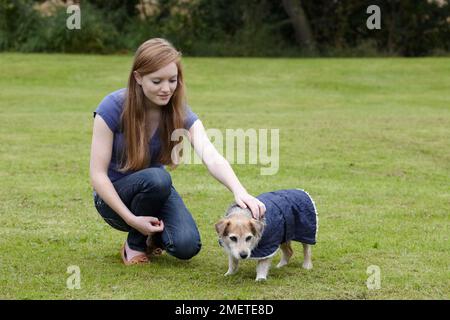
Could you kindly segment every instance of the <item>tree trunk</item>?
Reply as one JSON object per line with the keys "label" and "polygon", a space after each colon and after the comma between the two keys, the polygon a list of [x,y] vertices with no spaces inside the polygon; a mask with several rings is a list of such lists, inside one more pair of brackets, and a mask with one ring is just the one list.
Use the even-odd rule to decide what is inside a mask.
{"label": "tree trunk", "polygon": [[301,0],[282,0],[283,6],[290,19],[295,31],[295,37],[297,42],[299,46],[309,49],[314,49],[315,45],[309,22],[305,12],[302,6]]}

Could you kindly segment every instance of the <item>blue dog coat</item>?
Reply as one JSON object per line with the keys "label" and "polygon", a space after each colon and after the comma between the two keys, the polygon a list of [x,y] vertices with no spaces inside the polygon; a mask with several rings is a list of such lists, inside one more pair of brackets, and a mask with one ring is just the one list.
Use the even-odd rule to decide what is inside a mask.
{"label": "blue dog coat", "polygon": [[297,189],[292,189],[288,190],[281,190],[262,194],[256,197],[266,206],[265,221],[265,227],[261,239],[256,247],[251,251],[251,258],[260,259],[270,257],[274,255],[281,244],[287,241],[293,240],[312,245],[316,243],[316,235],[318,227],[318,221],[316,207],[311,197],[305,191]]}

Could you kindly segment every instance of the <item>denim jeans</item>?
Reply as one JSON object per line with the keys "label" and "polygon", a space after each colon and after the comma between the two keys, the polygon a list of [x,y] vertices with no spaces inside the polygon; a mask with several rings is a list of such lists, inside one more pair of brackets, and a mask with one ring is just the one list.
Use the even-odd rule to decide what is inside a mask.
{"label": "denim jeans", "polygon": [[[201,249],[201,239],[196,224],[181,198],[173,186],[170,174],[163,168],[154,167],[141,170],[117,180],[113,184],[120,198],[130,211],[137,216],[153,216],[163,221],[165,229],[160,233],[155,233],[153,239],[171,255],[180,259],[189,259],[196,255]],[[97,210],[105,221],[115,229],[128,232],[127,243],[132,250],[145,251],[147,237],[131,227],[94,192],[94,202]]]}

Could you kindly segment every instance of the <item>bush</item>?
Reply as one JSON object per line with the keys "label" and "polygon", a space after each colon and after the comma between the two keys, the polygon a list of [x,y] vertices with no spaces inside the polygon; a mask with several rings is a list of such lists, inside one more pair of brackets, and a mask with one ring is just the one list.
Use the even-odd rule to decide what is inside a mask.
{"label": "bush", "polygon": [[121,39],[113,23],[104,17],[103,13],[88,3],[87,2],[82,4],[81,13],[81,28],[71,30],[67,28],[66,23],[68,16],[65,8],[58,9],[55,15],[48,17],[41,17],[42,21],[41,28],[35,29],[28,41],[24,43],[21,49],[24,51],[37,51],[66,52],[77,53],[81,52],[92,53],[110,53],[122,47]]}
{"label": "bush", "polygon": [[52,16],[43,16],[33,8],[33,1],[23,0],[8,3],[2,0],[1,5],[1,19],[0,32],[1,36],[0,45],[1,50],[6,50],[28,52],[62,52],[79,53],[83,52],[88,53],[111,53],[123,47],[123,42],[116,29],[115,25],[105,18],[102,12],[88,3],[83,3],[81,10],[81,29],[69,30],[66,25],[66,21],[70,15],[66,13],[66,7],[58,7]]}
{"label": "bush", "polygon": [[10,51],[20,50],[20,46],[30,38],[33,29],[40,28],[41,24],[41,20],[37,12],[33,8],[33,2],[29,0],[20,0],[14,1],[0,0],[0,50],[12,50]]}
{"label": "bush", "polygon": [[[137,5],[144,2],[135,0],[119,1],[83,0],[81,6],[81,30],[70,30],[65,26],[68,15],[63,5],[50,16],[44,16],[32,8],[41,0],[0,0],[0,51],[99,53],[134,52],[143,41],[153,37],[165,37],[186,55],[201,56],[357,56],[392,55],[417,56],[437,53],[441,55],[450,51],[450,5],[441,1],[421,1],[416,4],[406,0],[389,2],[378,0],[348,0],[336,1],[322,0],[301,2],[308,18],[316,45],[314,50],[307,50],[296,43],[293,27],[281,1],[263,0],[162,0],[147,2],[153,9],[144,20],[140,19]],[[382,13],[382,30],[368,30],[365,23],[367,18],[366,8],[370,3],[379,5]]]}

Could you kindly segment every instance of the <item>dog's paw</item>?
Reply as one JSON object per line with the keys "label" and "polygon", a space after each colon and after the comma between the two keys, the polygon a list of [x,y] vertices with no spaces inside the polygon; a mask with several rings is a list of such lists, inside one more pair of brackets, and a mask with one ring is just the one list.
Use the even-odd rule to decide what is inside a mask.
{"label": "dog's paw", "polygon": [[311,270],[313,267],[313,265],[311,261],[305,261],[304,263],[303,261],[302,267],[307,270]]}
{"label": "dog's paw", "polygon": [[288,262],[282,260],[282,261],[279,262],[276,267],[279,268],[280,268],[288,264]]}
{"label": "dog's paw", "polygon": [[230,276],[235,274],[237,272],[235,271],[228,271],[223,275],[226,276]]}
{"label": "dog's paw", "polygon": [[254,280],[258,282],[263,282],[267,280],[267,278],[265,277],[258,277]]}

